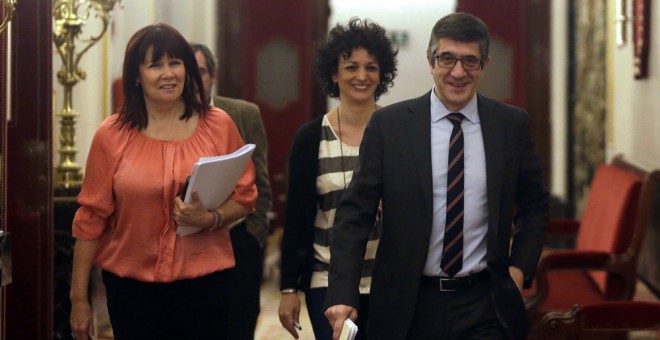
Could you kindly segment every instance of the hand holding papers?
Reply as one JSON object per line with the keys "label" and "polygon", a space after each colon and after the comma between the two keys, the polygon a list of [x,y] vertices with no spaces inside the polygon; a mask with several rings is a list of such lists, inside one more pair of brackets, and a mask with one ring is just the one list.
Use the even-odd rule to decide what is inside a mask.
{"label": "hand holding papers", "polygon": [[[214,209],[221,205],[231,194],[238,180],[242,174],[255,148],[255,144],[247,144],[231,154],[213,157],[202,157],[195,164],[192,176],[184,194],[184,203],[190,203],[193,189],[197,191],[199,197],[205,208],[209,210]],[[179,226],[176,233],[182,236],[198,232],[201,228],[185,226]]]}
{"label": "hand holding papers", "polygon": [[347,318],[344,322],[342,330],[339,337],[339,340],[354,340],[357,334],[358,330],[358,328],[356,324],[349,318]]}

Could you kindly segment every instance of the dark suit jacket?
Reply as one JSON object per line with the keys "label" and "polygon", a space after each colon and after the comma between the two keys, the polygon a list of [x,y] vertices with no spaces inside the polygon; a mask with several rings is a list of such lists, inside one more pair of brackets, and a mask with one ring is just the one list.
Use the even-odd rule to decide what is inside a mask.
{"label": "dark suit jacket", "polygon": [[219,96],[214,96],[214,105],[226,112],[232,119],[245,143],[252,143],[256,145],[255,150],[252,155],[252,160],[254,164],[256,172],[255,184],[258,190],[258,196],[256,204],[256,212],[248,216],[245,221],[247,231],[251,234],[258,240],[259,244],[263,247],[269,232],[269,222],[267,214],[271,209],[272,205],[272,195],[269,181],[267,157],[268,142],[258,106],[256,104],[242,100]]}
{"label": "dark suit jacket", "polygon": [[[325,307],[341,304],[359,307],[358,287],[364,250],[379,201],[382,196],[383,222],[381,238],[373,270],[368,331],[371,339],[405,339],[411,324],[428,248],[432,224],[432,184],[430,120],[430,92],[421,97],[391,105],[376,112],[372,117],[365,132],[360,151],[360,163],[351,183],[340,204],[335,219],[335,233],[331,248],[330,282]],[[508,272],[508,267],[512,265],[524,269],[526,288],[531,283],[542,248],[542,240],[548,218],[547,213],[548,195],[543,185],[539,164],[529,130],[529,114],[520,109],[480,96],[478,104],[486,157],[488,210],[487,261],[493,287],[492,297],[502,323],[510,338],[521,339],[527,335],[528,321],[522,298]]]}

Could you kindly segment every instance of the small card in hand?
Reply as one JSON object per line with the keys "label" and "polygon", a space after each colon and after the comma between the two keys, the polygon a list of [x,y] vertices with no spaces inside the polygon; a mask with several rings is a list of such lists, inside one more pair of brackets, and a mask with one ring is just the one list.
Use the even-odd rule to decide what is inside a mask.
{"label": "small card in hand", "polygon": [[356,336],[358,331],[358,327],[357,326],[351,319],[347,318],[344,322],[342,330],[339,339],[342,340],[354,340]]}

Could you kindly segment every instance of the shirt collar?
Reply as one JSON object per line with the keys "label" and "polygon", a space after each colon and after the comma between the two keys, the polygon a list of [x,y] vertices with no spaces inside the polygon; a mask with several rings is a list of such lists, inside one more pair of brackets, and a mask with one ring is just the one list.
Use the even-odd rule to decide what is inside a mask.
{"label": "shirt collar", "polygon": [[430,95],[431,107],[431,122],[435,123],[444,118],[451,112],[459,112],[463,114],[466,118],[466,119],[472,123],[479,123],[477,99],[476,93],[467,104],[467,105],[458,111],[451,111],[445,107],[445,106],[440,100],[435,93],[435,85],[432,90]]}

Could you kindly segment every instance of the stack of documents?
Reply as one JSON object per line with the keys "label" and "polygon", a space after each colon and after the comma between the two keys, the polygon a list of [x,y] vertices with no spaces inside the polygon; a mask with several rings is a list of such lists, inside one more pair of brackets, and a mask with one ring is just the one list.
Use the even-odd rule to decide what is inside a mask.
{"label": "stack of documents", "polygon": [[350,319],[346,319],[343,326],[342,330],[340,334],[339,340],[354,340],[357,334],[358,330],[358,328],[356,324]]}
{"label": "stack of documents", "polygon": [[[185,193],[184,194],[184,203],[190,203],[192,199],[192,191],[196,190],[201,201],[207,210],[211,210],[220,206],[230,196],[245,168],[255,148],[255,144],[246,144],[235,152],[225,155],[213,157],[202,157],[195,164],[194,169]],[[195,233],[201,230],[200,228],[187,226],[179,226],[176,233],[183,236],[190,234]]]}

